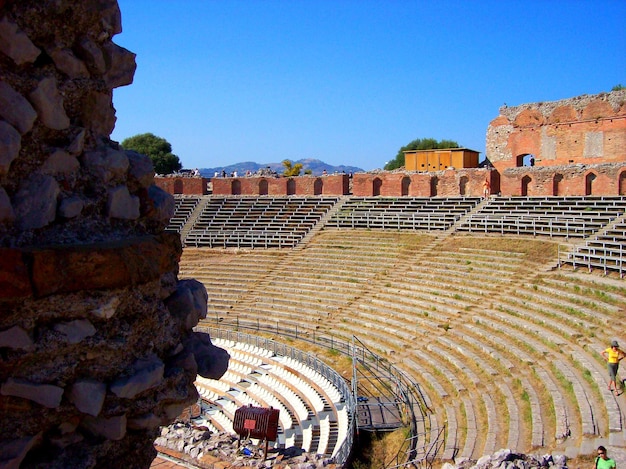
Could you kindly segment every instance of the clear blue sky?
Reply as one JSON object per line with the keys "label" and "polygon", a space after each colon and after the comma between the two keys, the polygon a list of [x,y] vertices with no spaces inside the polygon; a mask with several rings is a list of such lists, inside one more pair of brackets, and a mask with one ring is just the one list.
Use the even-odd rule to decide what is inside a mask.
{"label": "clear blue sky", "polygon": [[137,54],[137,69],[133,84],[113,91],[118,123],[111,138],[116,141],[148,131],[168,140],[185,168],[218,167],[244,161],[267,163],[314,157],[332,165],[352,165],[368,170],[381,167],[396,155],[399,148],[417,138],[451,139],[484,155],[487,126],[505,102],[510,106],[609,91],[616,83],[626,85],[626,0],[558,0],[420,1],[396,0],[119,0],[124,31],[113,41]]}

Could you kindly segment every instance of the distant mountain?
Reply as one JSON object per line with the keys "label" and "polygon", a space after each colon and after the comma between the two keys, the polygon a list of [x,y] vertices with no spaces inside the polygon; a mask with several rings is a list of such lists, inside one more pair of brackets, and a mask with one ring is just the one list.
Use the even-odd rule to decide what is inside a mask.
{"label": "distant mountain", "polygon": [[[214,176],[215,172],[221,174],[223,170],[229,175],[236,171],[239,177],[245,175],[247,170],[254,173],[261,169],[265,169],[269,168],[278,174],[282,174],[285,168],[281,163],[271,163],[261,164],[253,162],[240,162],[228,166],[212,168],[200,168],[199,170],[202,176],[209,178]],[[303,175],[305,170],[310,169],[313,175],[321,175],[325,169],[328,174],[339,173],[343,172],[348,173],[363,172],[364,170],[358,167],[339,165],[341,166],[335,166],[327,164],[317,159],[301,159],[296,161],[292,161],[293,164],[300,163],[304,166],[300,174]]]}

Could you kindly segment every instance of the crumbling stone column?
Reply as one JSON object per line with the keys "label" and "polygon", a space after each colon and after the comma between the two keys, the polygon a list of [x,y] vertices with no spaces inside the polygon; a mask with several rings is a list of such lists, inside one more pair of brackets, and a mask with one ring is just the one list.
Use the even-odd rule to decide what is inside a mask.
{"label": "crumbling stone column", "polygon": [[163,232],[175,206],[172,198],[153,184],[154,169],[148,157],[124,150],[109,139],[115,123],[111,89],[132,83],[135,67],[134,54],[112,42],[112,37],[121,31],[121,16],[116,0],[0,0],[0,467],[108,467],[148,467],[155,455],[153,444],[160,425],[168,424],[198,396],[193,384],[197,373],[217,379],[227,370],[227,352],[213,346],[208,336],[191,331],[207,311],[207,292],[196,280],[178,280],[178,264],[182,248],[177,235]]}

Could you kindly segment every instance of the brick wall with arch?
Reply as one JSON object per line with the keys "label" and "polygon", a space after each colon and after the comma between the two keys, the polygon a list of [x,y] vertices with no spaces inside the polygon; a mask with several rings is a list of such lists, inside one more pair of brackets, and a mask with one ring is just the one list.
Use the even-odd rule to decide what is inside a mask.
{"label": "brick wall with arch", "polygon": [[504,106],[500,108],[499,116],[490,122],[487,130],[486,145],[486,157],[500,173],[509,168],[541,166],[562,166],[578,164],[588,165],[601,163],[626,161],[626,89],[594,95],[584,95],[572,98],[549,102],[531,103],[513,107]]}
{"label": "brick wall with arch", "polygon": [[575,165],[555,167],[513,168],[504,170],[501,176],[501,187],[502,195],[511,196],[605,196],[626,195],[626,162],[622,163],[610,163],[594,165]]}

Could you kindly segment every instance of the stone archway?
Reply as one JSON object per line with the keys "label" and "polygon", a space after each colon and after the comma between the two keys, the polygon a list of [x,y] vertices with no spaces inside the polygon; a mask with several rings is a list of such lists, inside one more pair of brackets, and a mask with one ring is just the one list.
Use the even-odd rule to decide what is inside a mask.
{"label": "stone archway", "polygon": [[174,194],[183,194],[184,190],[184,184],[182,180],[180,179],[175,179],[174,182],[174,186],[173,188]]}
{"label": "stone archway", "polygon": [[314,195],[322,195],[323,193],[323,182],[321,178],[317,178],[314,183],[313,192],[314,190]]}
{"label": "stone archway", "polygon": [[626,171],[623,171],[619,173],[618,180],[618,194],[624,196],[622,195],[626,195]]}
{"label": "stone archway", "polygon": [[521,195],[524,196],[529,196],[529,190],[531,187],[532,179],[530,176],[526,175],[522,178],[521,183]]}
{"label": "stone archway", "polygon": [[459,194],[462,196],[467,196],[469,179],[466,175],[460,177],[459,182]]}
{"label": "stone archway", "polygon": [[373,188],[372,195],[375,196],[380,196],[382,184],[382,179],[377,177],[373,180]]}
{"label": "stone archway", "polygon": [[439,178],[435,176],[431,178],[430,183],[430,196],[433,197],[437,196],[438,192],[438,188]]}
{"label": "stone archway", "polygon": [[522,167],[526,166],[530,167],[535,165],[535,157],[533,154],[529,153],[525,153],[518,155],[516,158],[516,167]]}
{"label": "stone archway", "polygon": [[590,196],[588,195],[593,195],[593,187],[594,183],[597,178],[597,177],[596,173],[590,172],[585,177],[585,195]]}
{"label": "stone archway", "polygon": [[291,178],[287,181],[287,195],[295,195],[296,193],[296,183],[295,179]]}
{"label": "stone archway", "polygon": [[232,181],[231,186],[231,195],[241,195],[241,182],[237,179],[236,179]]}
{"label": "stone archway", "polygon": [[268,195],[268,181],[265,179],[261,179],[259,182],[259,191],[258,189],[259,195]]}
{"label": "stone archway", "polygon": [[401,183],[401,195],[404,196],[408,196],[411,183],[411,179],[408,177],[403,177]]}
{"label": "stone archway", "polygon": [[561,192],[561,186],[563,179],[563,175],[558,173],[554,175],[553,182],[553,186],[552,195],[555,196],[559,196]]}

